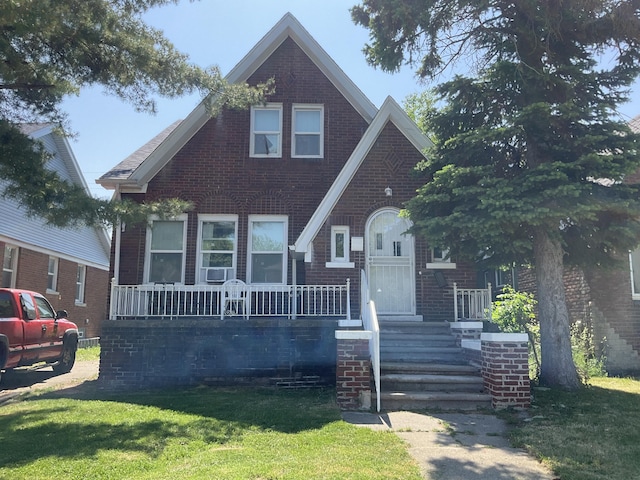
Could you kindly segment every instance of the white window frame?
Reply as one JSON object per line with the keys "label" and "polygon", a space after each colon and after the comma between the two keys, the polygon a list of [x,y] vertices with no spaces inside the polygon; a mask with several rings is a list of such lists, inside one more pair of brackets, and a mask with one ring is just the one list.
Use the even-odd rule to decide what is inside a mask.
{"label": "white window frame", "polygon": [[183,222],[182,262],[181,263],[181,276],[180,281],[176,284],[184,284],[185,278],[186,251],[187,245],[187,233],[188,227],[187,223],[188,217],[185,213],[170,219],[161,219],[156,216],[151,217],[148,227],[147,225],[145,251],[144,274],[143,282],[146,284],[154,283],[150,281],[151,255],[153,253],[174,253],[178,250],[164,251],[160,250],[152,252],[151,250],[152,232],[153,223],[157,221],[168,221]]}
{"label": "white window frame", "polygon": [[[248,220],[247,257],[247,282],[248,284],[252,283],[252,255],[255,253],[262,253],[260,252],[254,252],[252,244],[253,228],[254,223],[259,222],[278,222],[283,223],[284,232],[282,256],[282,282],[269,284],[280,285],[287,285],[288,263],[288,216],[270,215],[249,215]],[[265,283],[258,282],[258,284],[268,284]],[[266,253],[275,253],[273,252],[263,252]]]}
{"label": "white window frame", "polygon": [[[250,128],[251,132],[250,139],[250,157],[257,158],[282,158],[283,108],[282,103],[268,103],[263,106],[252,106],[250,116]],[[279,123],[277,131],[255,131],[255,113],[258,111],[268,111],[266,110],[278,111],[279,115]],[[255,152],[255,139],[258,134],[271,135],[278,135],[277,152],[264,154]]]}
{"label": "white window frame", "polygon": [[59,261],[59,257],[49,256],[48,262],[47,275],[47,293],[58,294],[57,287],[58,279]]}
{"label": "white window frame", "polygon": [[[196,283],[204,284],[208,283],[206,279],[206,271],[208,267],[202,267],[202,257],[204,253],[202,247],[202,236],[203,224],[209,222],[234,222],[235,226],[235,233],[234,248],[232,254],[232,267],[228,267],[233,270],[233,278],[236,276],[237,268],[238,236],[238,215],[223,215],[201,214],[198,217],[198,230],[196,270]],[[226,279],[232,278],[232,277],[227,274]]]}
{"label": "white window frame", "polygon": [[[324,158],[324,105],[320,104],[295,104],[292,106],[291,135],[291,154],[292,158]],[[303,111],[317,111],[320,115],[320,119],[319,132],[308,132],[302,131],[298,132],[295,127],[296,123],[296,113]],[[319,135],[319,150],[318,154],[310,155],[296,155],[296,134],[315,135]]]}
{"label": "white window frame", "polygon": [[[426,266],[427,269],[456,269],[456,263],[451,261],[451,257],[447,258],[449,254],[449,248],[437,248],[431,247],[431,254],[432,262],[427,263]],[[441,252],[438,254],[438,250]]]}
{"label": "white window frame", "polygon": [[78,305],[85,305],[86,276],[87,270],[86,265],[78,264],[77,267],[76,283],[75,304]]}
{"label": "white window frame", "polygon": [[[350,230],[348,226],[339,225],[331,226],[331,261],[326,263],[326,268],[354,268],[355,264],[349,261],[350,239]],[[337,256],[337,235],[344,235],[344,249],[343,256]]]}
{"label": "white window frame", "polygon": [[[19,247],[13,245],[5,244],[3,262],[3,277],[5,272],[8,272],[10,275],[10,281],[6,288],[15,288],[16,282],[17,265],[18,259]],[[7,266],[5,266],[5,262],[7,258],[8,252],[10,250],[10,264]]]}
{"label": "white window frame", "polygon": [[640,265],[636,265],[634,269],[633,255],[636,251],[640,259],[640,248],[639,248],[629,252],[629,260],[630,272],[631,288],[632,300],[640,300],[640,291],[636,291],[635,288],[634,275],[634,271],[640,269]]}

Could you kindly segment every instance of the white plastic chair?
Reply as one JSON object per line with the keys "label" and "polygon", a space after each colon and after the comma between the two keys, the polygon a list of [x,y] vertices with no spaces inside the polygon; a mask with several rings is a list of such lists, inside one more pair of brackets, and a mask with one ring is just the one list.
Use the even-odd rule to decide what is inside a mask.
{"label": "white plastic chair", "polygon": [[[247,285],[242,280],[236,279],[231,279],[223,282],[223,300],[221,314],[221,319],[224,319],[225,314],[232,315],[241,315],[248,320],[249,316]],[[242,307],[242,313],[240,313],[240,307]]]}

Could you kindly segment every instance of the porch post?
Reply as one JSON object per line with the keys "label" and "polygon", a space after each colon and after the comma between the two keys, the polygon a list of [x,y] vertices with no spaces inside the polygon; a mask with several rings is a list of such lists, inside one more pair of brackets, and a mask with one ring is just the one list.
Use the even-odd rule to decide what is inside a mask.
{"label": "porch post", "polygon": [[454,321],[457,322],[458,320],[458,312],[457,293],[457,283],[455,282],[453,283],[454,303]]}
{"label": "porch post", "polygon": [[297,317],[297,261],[295,257],[293,257],[292,268],[292,311],[291,318],[295,320]]}

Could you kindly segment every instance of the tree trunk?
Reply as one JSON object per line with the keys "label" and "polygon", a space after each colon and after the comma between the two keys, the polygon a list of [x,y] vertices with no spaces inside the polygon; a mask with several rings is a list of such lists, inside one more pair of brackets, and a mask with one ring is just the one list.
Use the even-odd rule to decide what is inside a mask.
{"label": "tree trunk", "polygon": [[570,327],[563,280],[563,249],[559,240],[551,238],[545,230],[541,228],[535,231],[533,240],[540,329],[541,357],[540,383],[549,386],[557,386],[570,389],[580,388],[581,383],[573,361],[570,337]]}

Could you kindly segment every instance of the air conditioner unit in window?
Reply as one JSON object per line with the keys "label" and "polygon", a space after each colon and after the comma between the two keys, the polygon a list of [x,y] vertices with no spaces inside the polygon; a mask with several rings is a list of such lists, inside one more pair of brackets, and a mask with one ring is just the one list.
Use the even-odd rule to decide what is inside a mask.
{"label": "air conditioner unit in window", "polygon": [[223,282],[227,280],[227,276],[228,268],[206,268],[206,281],[211,283],[216,282]]}

